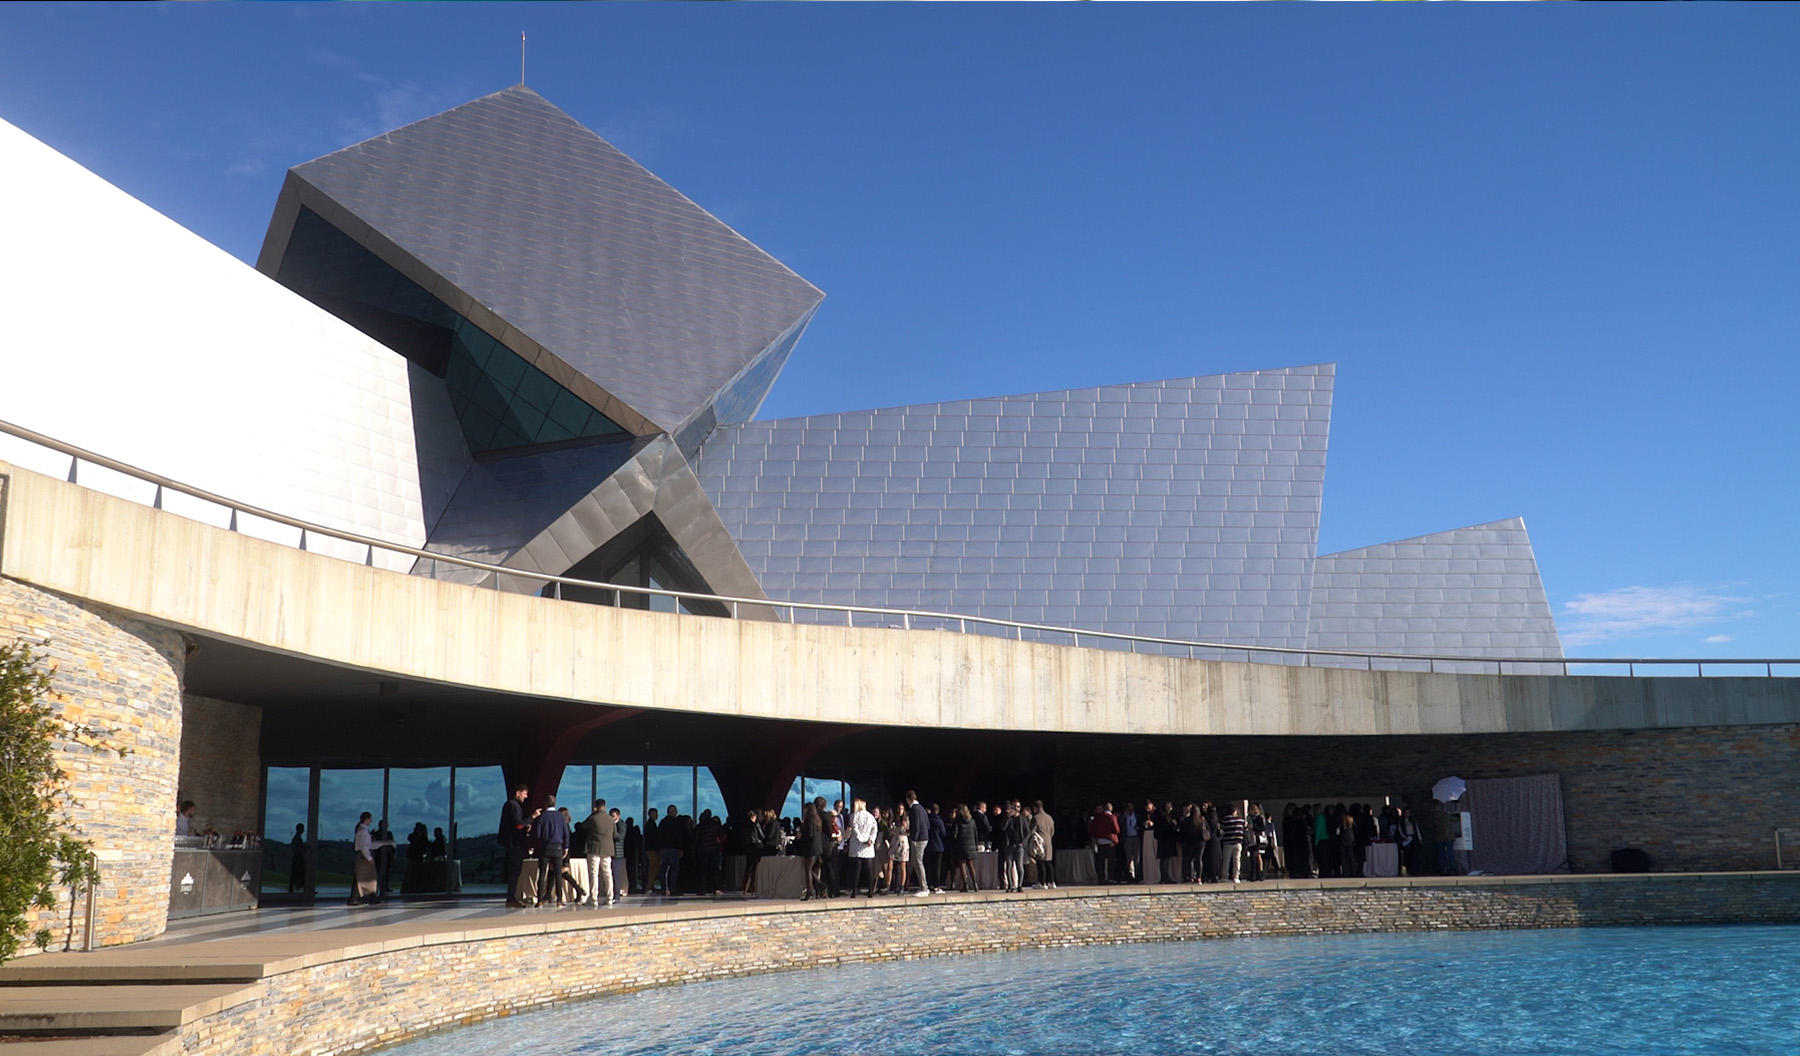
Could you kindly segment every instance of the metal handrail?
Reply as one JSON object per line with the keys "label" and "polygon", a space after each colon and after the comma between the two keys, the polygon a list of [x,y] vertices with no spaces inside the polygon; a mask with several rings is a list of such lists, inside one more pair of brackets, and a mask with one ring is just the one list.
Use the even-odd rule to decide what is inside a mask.
{"label": "metal handrail", "polygon": [[790,623],[800,610],[843,614],[845,626],[855,626],[855,615],[899,617],[903,629],[911,629],[914,620],[954,623],[960,633],[968,633],[969,624],[1000,628],[1021,642],[1029,631],[1035,635],[1068,636],[1076,647],[1085,639],[1127,643],[1135,653],[1138,644],[1183,648],[1192,659],[1201,651],[1244,656],[1249,663],[1257,656],[1299,656],[1308,667],[1314,657],[1364,661],[1366,670],[1375,670],[1375,659],[1424,664],[1434,673],[1437,664],[1478,665],[1494,664],[1497,673],[1504,673],[1505,665],[1557,666],[1567,676],[1570,665],[1625,665],[1633,678],[1636,666],[1694,665],[1701,675],[1705,666],[1763,666],[1769,678],[1775,665],[1800,665],[1800,658],[1594,658],[1469,656],[1299,648],[1198,641],[1049,625],[959,613],[844,605],[711,594],[625,585],[512,568],[427,550],[329,527],[243,503],[0,420],[0,431],[72,458],[68,481],[76,484],[80,462],[87,462],[157,486],[153,507],[162,509],[164,490],[171,490],[230,510],[230,530],[237,531],[239,513],[300,530],[300,549],[304,550],[310,534],[368,547],[364,564],[371,565],[377,549],[488,573],[496,590],[503,575],[551,586],[553,599],[560,600],[563,586],[611,591],[616,605],[625,593],[723,605],[735,619],[743,605],[787,611]]}

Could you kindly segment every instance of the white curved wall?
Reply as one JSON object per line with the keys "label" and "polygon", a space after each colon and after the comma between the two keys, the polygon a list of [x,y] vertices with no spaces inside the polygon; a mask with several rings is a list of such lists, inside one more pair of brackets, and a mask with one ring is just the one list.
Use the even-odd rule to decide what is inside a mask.
{"label": "white curved wall", "polygon": [[[247,503],[327,525],[418,546],[425,536],[406,360],[10,124],[0,120],[0,316],[7,320],[0,342],[0,419]],[[0,459],[61,477],[69,471],[69,459],[0,434]],[[83,465],[80,483],[148,503],[153,488]],[[223,527],[227,511],[171,495],[164,508]],[[299,533],[244,518],[239,530],[294,544]],[[360,560],[364,552],[309,539],[308,547]],[[378,564],[404,569],[412,559],[377,555]]]}

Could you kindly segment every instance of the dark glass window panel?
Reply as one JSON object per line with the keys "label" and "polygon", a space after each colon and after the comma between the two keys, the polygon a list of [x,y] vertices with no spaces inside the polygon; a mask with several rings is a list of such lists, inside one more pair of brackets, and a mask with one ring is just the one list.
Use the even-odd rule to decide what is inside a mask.
{"label": "dark glass window panel", "polygon": [[494,436],[498,432],[500,423],[495,417],[486,414],[480,408],[471,405],[461,412],[460,419],[466,436],[473,449],[478,451],[492,449]]}
{"label": "dark glass window panel", "polygon": [[383,817],[384,772],[380,769],[326,769],[320,775],[318,855],[315,865],[316,889],[323,893],[348,893],[353,867],[351,857],[354,832],[360,812],[369,812],[377,822]]}
{"label": "dark glass window panel", "polygon": [[303,850],[297,862],[292,848],[297,826],[305,825],[310,798],[310,769],[306,767],[269,767],[266,772],[266,799],[262,830],[264,834],[263,888],[267,891],[303,890],[305,885],[305,833],[300,834]]}
{"label": "dark glass window panel", "polygon": [[491,378],[484,377],[475,387],[471,394],[475,406],[497,420],[504,422],[509,416],[509,400],[507,394],[495,387]]}
{"label": "dark glass window panel", "polygon": [[596,796],[607,800],[609,808],[618,808],[623,819],[641,820],[643,816],[645,788],[643,767],[636,765],[600,765],[595,768]]}
{"label": "dark glass window panel", "polygon": [[452,394],[461,394],[466,398],[473,390],[481,376],[479,367],[474,360],[466,355],[453,355],[447,363],[446,380]]}
{"label": "dark glass window panel", "polygon": [[502,386],[510,391],[516,391],[519,383],[528,369],[533,369],[519,356],[501,346],[496,348],[494,353],[485,366],[489,376]]}
{"label": "dark glass window panel", "polygon": [[649,784],[648,789],[648,805],[666,814],[668,806],[674,805],[680,813],[692,816],[694,793],[694,768],[690,766],[665,766],[653,765],[648,767]]}
{"label": "dark glass window panel", "polygon": [[507,795],[501,766],[457,767],[455,771],[455,827],[452,857],[460,860],[465,893],[488,892],[498,893],[502,890],[504,856],[497,842],[500,814]]}
{"label": "dark glass window panel", "polygon": [[393,311],[411,318],[423,321],[436,322],[427,315],[430,305],[436,300],[421,287],[414,283],[403,280],[395,286],[392,292],[386,299],[386,306]]}
{"label": "dark glass window panel", "polygon": [[697,794],[696,813],[709,810],[717,817],[724,819],[728,814],[724,798],[709,768],[699,767],[696,774],[698,787]]}
{"label": "dark glass window panel", "polygon": [[467,323],[457,328],[459,350],[478,368],[485,368],[498,344],[493,338],[472,325]]}
{"label": "dark glass window panel", "polygon": [[536,434],[536,442],[541,444],[573,439],[578,435],[552,419],[546,419]]}
{"label": "dark glass window panel", "polygon": [[541,412],[548,412],[552,407],[559,392],[565,391],[541,371],[534,368],[523,374],[515,389],[517,397]]}
{"label": "dark glass window panel", "polygon": [[619,434],[623,434],[625,430],[597,411],[592,411],[587,422],[580,435],[589,437]]}
{"label": "dark glass window panel", "polygon": [[473,453],[574,438],[623,434],[625,430],[561,387],[547,375],[308,208],[298,215],[277,280],[384,344],[445,379],[456,412]]}
{"label": "dark glass window panel", "polygon": [[509,405],[507,423],[515,428],[523,435],[537,442],[543,442],[538,439],[545,422],[545,414],[523,401],[515,398]]}
{"label": "dark glass window panel", "polygon": [[591,415],[598,414],[566,389],[560,389],[548,410],[550,420],[565,429],[571,435],[585,435]]}

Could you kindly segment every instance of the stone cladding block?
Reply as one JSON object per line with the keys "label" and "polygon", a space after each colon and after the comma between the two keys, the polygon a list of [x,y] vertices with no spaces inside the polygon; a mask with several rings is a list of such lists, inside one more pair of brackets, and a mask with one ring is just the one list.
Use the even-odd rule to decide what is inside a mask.
{"label": "stone cladding block", "polygon": [[189,694],[183,696],[178,799],[193,799],[196,804],[195,823],[225,835],[237,832],[260,832],[261,769],[260,742],[262,708]]}
{"label": "stone cladding block", "polygon": [[[95,945],[111,945],[154,937],[164,930],[168,905],[178,758],[182,720],[181,680],[186,647],[180,634],[95,605],[78,602],[0,577],[0,641],[24,640],[54,668],[53,686],[64,719],[107,729],[109,741],[129,751],[124,757],[66,742],[58,745],[58,757],[69,778],[70,814],[81,835],[91,841],[101,860],[102,875],[96,912]],[[57,949],[69,935],[67,892],[61,910],[44,912],[40,925],[52,928]],[[81,943],[79,913],[72,940]]]}

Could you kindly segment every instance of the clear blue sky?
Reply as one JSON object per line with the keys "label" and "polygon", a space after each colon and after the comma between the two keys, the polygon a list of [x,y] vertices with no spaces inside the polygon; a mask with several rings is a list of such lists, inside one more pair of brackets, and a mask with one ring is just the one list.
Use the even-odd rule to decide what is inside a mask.
{"label": "clear blue sky", "polygon": [[284,168],[517,81],[517,33],[529,32],[529,84],[824,289],[828,300],[762,413],[770,417],[1330,361],[1339,364],[1321,548],[1328,552],[1523,514],[1569,651],[1586,655],[1800,655],[1796,410],[1800,375],[1800,7],[1784,5],[1563,6],[1165,5],[15,5],[0,6],[0,114],[243,259],[254,260]]}

